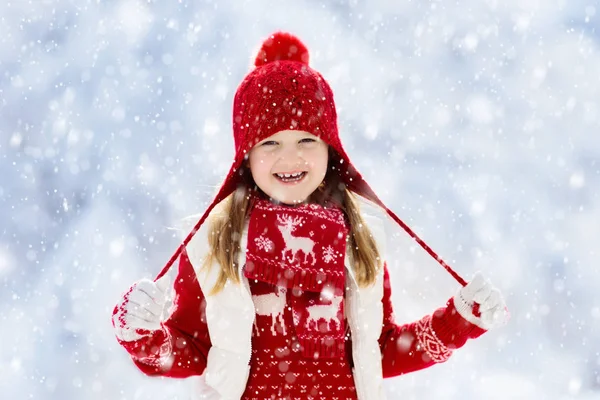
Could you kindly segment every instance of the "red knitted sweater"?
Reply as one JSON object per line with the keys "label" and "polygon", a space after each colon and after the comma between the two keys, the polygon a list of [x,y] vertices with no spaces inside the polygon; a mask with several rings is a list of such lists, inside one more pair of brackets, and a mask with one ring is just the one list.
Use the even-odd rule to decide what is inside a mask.
{"label": "red knitted sweater", "polygon": [[270,399],[273,394],[277,399],[284,398],[318,399],[327,398],[333,394],[340,399],[356,399],[350,358],[344,355],[336,357],[331,356],[314,359],[306,358],[293,321],[292,291],[259,281],[251,281],[250,286],[257,313],[252,336],[252,353],[249,378],[242,400],[257,400]]}
{"label": "red knitted sweater", "polygon": [[[351,337],[346,337],[346,353],[338,359],[307,359],[297,350],[292,328],[293,320],[288,306],[284,306],[284,312],[280,314],[261,315],[260,309],[276,309],[275,305],[256,305],[258,296],[277,292],[278,288],[265,283],[251,282],[251,289],[258,313],[253,331],[253,350],[250,365],[250,373],[243,399],[291,398],[314,399],[356,399],[352,372]],[[178,274],[174,286],[175,291],[173,312],[163,325],[163,330],[134,342],[120,342],[126,349],[139,369],[146,374],[180,378],[203,374],[206,365],[207,355],[211,345],[204,312],[204,296],[197,282],[193,268],[186,254],[180,257]],[[422,369],[447,360],[453,349],[463,346],[468,339],[478,337],[485,331],[462,318],[457,312],[451,298],[446,306],[414,323],[398,325],[394,322],[389,274],[386,266],[384,273],[384,294],[383,298],[384,318],[379,342],[382,355],[383,377],[391,377]],[[159,359],[166,348],[172,349],[173,362],[169,369],[161,369]],[[281,296],[289,295],[282,291]]]}

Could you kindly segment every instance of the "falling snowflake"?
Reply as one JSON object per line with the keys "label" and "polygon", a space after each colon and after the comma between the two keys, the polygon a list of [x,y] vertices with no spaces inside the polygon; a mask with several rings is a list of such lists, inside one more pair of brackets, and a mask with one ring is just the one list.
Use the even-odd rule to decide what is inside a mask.
{"label": "falling snowflake", "polygon": [[310,237],[313,237],[314,235],[314,231],[310,231],[309,234]]}
{"label": "falling snowflake", "polygon": [[254,239],[256,245],[259,250],[263,250],[267,252],[269,252],[273,250],[274,246],[273,247],[273,242],[269,239],[261,235],[260,237]]}
{"label": "falling snowflake", "polygon": [[335,251],[330,245],[324,249],[323,255],[323,259],[325,263],[329,263],[336,260],[335,259],[336,257]]}
{"label": "falling snowflake", "polygon": [[321,227],[321,229],[326,229],[326,225],[324,224],[322,224]]}

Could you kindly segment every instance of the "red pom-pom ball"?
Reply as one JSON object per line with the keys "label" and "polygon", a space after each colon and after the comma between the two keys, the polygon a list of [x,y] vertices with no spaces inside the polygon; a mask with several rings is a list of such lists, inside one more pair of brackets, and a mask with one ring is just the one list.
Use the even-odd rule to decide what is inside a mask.
{"label": "red pom-pom ball", "polygon": [[263,42],[255,60],[254,65],[258,67],[277,60],[286,60],[297,61],[308,65],[309,61],[309,55],[307,47],[295,36],[289,33],[283,32],[276,32]]}

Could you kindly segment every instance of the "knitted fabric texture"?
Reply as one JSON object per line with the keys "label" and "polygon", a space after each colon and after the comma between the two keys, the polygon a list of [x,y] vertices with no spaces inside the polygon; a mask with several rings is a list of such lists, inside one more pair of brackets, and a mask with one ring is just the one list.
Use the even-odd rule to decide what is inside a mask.
{"label": "knitted fabric texture", "polygon": [[247,278],[257,280],[291,290],[291,304],[296,332],[305,357],[338,358],[344,351],[344,337],[345,332],[343,302],[345,275],[344,261],[348,231],[343,212],[337,208],[326,208],[316,204],[304,204],[294,207],[273,204],[266,199],[259,199],[254,204],[249,220],[246,259],[244,273]]}
{"label": "knitted fabric texture", "polygon": [[297,336],[291,303],[295,295],[292,291],[259,281],[250,281],[249,284],[256,310],[256,315],[252,336],[252,353],[247,384],[242,400],[286,399],[321,400],[326,399],[357,400],[351,362],[351,343],[348,337],[345,343],[347,354],[334,359],[326,357],[306,357]]}
{"label": "knitted fabric texture", "polygon": [[336,110],[331,89],[322,76],[307,65],[294,61],[275,61],[253,71],[241,84],[234,99],[233,120],[234,140],[237,151],[250,150],[257,142],[282,130],[303,130],[318,136],[335,147],[339,146]]}

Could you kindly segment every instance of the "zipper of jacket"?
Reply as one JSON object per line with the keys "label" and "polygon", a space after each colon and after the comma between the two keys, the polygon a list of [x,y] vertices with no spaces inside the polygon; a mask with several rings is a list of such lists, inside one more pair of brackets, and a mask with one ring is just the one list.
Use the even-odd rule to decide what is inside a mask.
{"label": "zipper of jacket", "polygon": [[[357,322],[358,313],[357,306],[359,303],[360,293],[358,284],[354,275],[354,272],[349,264],[347,270],[351,278],[353,286],[353,300],[350,302],[351,312],[353,316],[353,320],[350,325],[359,329]],[[358,373],[354,372],[355,385],[358,400],[365,400],[367,397],[364,391],[364,375],[359,371]],[[360,335],[357,331],[355,335],[351,335],[352,345],[352,350],[354,361],[354,369],[360,368],[356,361],[361,361],[356,359],[355,355],[360,355],[360,353],[354,350],[360,348]],[[354,333],[350,328],[351,334]]]}
{"label": "zipper of jacket", "polygon": [[252,353],[252,337],[254,322],[255,324],[256,313],[253,302],[250,288],[248,279],[243,275],[243,268],[245,264],[246,257],[245,252],[246,252],[247,230],[248,228],[246,224],[240,240],[240,253],[238,257],[238,278],[241,285],[243,285],[243,293],[247,296],[246,300],[252,305],[253,314],[252,318],[252,322],[250,325],[249,339],[250,337],[249,344],[250,349],[246,363],[249,367],[251,361]]}
{"label": "zipper of jacket", "polygon": [[[243,291],[244,291],[248,301],[253,305],[253,302],[248,279],[244,277],[242,272],[242,268],[240,268],[239,276],[240,284],[244,287]],[[256,311],[252,318],[252,322],[250,325],[250,330],[249,334],[250,340],[249,342],[250,346],[250,350],[247,362],[248,366],[250,364],[252,352],[252,333],[255,320],[256,316]],[[255,306],[252,306],[253,311]]]}

